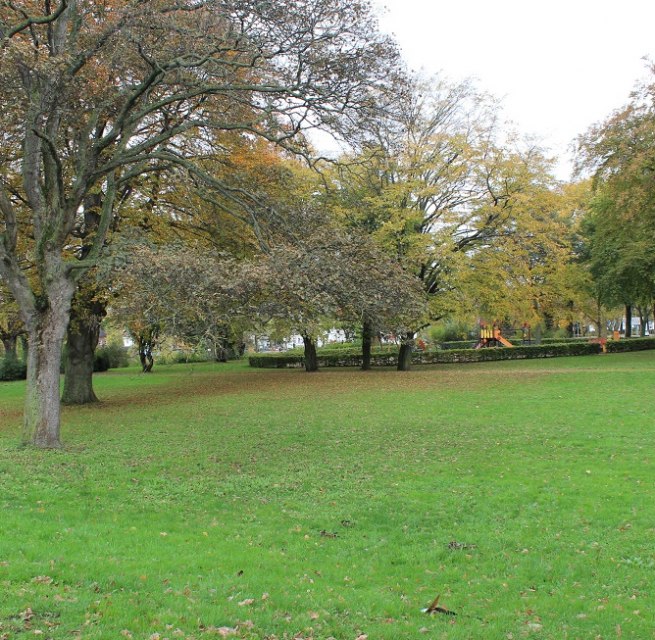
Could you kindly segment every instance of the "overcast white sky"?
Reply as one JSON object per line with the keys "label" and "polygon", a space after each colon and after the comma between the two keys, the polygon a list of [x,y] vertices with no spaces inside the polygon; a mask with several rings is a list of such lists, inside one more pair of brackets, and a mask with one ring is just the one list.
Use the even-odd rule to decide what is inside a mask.
{"label": "overcast white sky", "polygon": [[502,98],[506,117],[514,122],[520,132],[537,135],[561,157],[559,177],[568,178],[567,146],[574,137],[624,104],[637,80],[646,76],[645,55],[655,60],[655,0],[432,0],[376,0],[376,5],[382,7],[380,21],[382,30],[395,34],[410,68],[430,73],[439,72],[454,80],[474,77],[478,87]]}

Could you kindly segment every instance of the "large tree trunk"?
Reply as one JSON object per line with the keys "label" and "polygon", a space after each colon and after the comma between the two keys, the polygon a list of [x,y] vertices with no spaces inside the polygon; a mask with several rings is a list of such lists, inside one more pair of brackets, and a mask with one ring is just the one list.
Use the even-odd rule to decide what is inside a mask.
{"label": "large tree trunk", "polygon": [[93,376],[95,352],[98,344],[101,320],[106,314],[106,303],[93,278],[89,278],[85,276],[78,283],[71,307],[70,321],[67,329],[65,357],[65,375],[62,401],[66,404],[84,404],[98,402],[93,389]]}
{"label": "large tree trunk", "polygon": [[87,404],[99,401],[93,389],[93,375],[95,351],[99,340],[100,318],[94,313],[86,314],[84,309],[80,318],[74,311],[67,332],[66,347],[64,388],[62,398],[62,402],[66,404]]}
{"label": "large tree trunk", "polygon": [[157,343],[159,334],[159,325],[151,325],[139,332],[133,333],[138,346],[139,357],[143,373],[150,373],[154,365],[153,351]]}
{"label": "large tree trunk", "polygon": [[625,308],[625,337],[628,338],[632,337],[632,328],[631,330],[632,322],[632,305],[626,303]]}
{"label": "large tree trunk", "polygon": [[316,346],[311,336],[303,335],[304,351],[304,356],[305,370],[308,372],[314,372],[318,371],[318,359],[317,357]]}
{"label": "large tree trunk", "polygon": [[139,346],[139,354],[140,362],[142,369],[142,373],[150,373],[154,365],[154,359],[152,353],[152,346],[148,343]]}
{"label": "large tree trunk", "polygon": [[413,347],[414,345],[414,338],[413,334],[409,334],[402,337],[398,358],[397,371],[409,371],[411,368]]}
{"label": "large tree trunk", "polygon": [[369,319],[364,319],[362,327],[362,364],[361,369],[366,371],[371,369],[371,358],[372,336],[372,325]]}
{"label": "large tree trunk", "polygon": [[73,283],[64,281],[47,294],[50,304],[45,308],[32,311],[25,320],[28,336],[27,374],[23,431],[23,443],[43,448],[61,448],[60,431],[60,380],[61,350],[69,319],[70,303],[73,292]]}

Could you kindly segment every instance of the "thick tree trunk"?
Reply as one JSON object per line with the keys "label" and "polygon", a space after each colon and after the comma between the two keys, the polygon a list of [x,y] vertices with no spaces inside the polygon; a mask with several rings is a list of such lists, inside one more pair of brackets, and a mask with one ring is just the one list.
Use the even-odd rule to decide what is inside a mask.
{"label": "thick tree trunk", "polygon": [[628,338],[632,337],[632,328],[631,330],[632,322],[632,306],[629,304],[625,304],[625,337]]}
{"label": "thick tree trunk", "polygon": [[303,335],[304,351],[304,356],[305,370],[308,372],[314,372],[318,371],[318,361],[317,357],[316,346],[311,336]]}
{"label": "thick tree trunk", "polygon": [[60,380],[61,350],[68,323],[73,284],[64,283],[60,296],[49,295],[49,299],[56,303],[43,310],[33,312],[26,323],[28,336],[27,374],[23,434],[23,443],[43,448],[61,448],[60,431]]}
{"label": "thick tree trunk", "polygon": [[97,347],[100,333],[100,322],[106,314],[106,304],[93,280],[85,277],[78,284],[71,308],[70,320],[67,331],[66,340],[67,347],[65,351],[65,375],[62,402],[66,404],[83,404],[92,403],[98,400],[93,389],[93,375],[95,351]]}
{"label": "thick tree trunk", "polygon": [[99,316],[94,314],[77,317],[73,314],[67,331],[64,388],[62,398],[63,404],[87,404],[99,401],[93,389],[93,374],[95,350],[98,344],[100,323]]}
{"label": "thick tree trunk", "polygon": [[140,361],[142,368],[143,373],[150,373],[154,365],[154,359],[152,355],[152,351],[151,346],[147,345],[139,348],[139,355]]}
{"label": "thick tree trunk", "polygon": [[372,327],[371,323],[368,319],[364,319],[362,327],[362,364],[361,369],[366,371],[371,369],[371,357],[372,335]]}
{"label": "thick tree trunk", "polygon": [[4,349],[4,358],[8,360],[17,360],[17,338],[14,336],[5,336],[1,339]]}
{"label": "thick tree trunk", "polygon": [[411,369],[412,357],[414,342],[413,335],[410,334],[402,338],[398,356],[397,371],[408,371]]}

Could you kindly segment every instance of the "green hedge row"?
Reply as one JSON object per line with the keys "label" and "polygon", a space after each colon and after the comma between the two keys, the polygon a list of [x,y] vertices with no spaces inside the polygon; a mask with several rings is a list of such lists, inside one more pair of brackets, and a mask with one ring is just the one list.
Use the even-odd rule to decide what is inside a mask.
{"label": "green hedge row", "polygon": [[637,338],[621,339],[617,341],[612,340],[608,340],[606,344],[607,352],[614,353],[655,349],[655,338],[646,337],[644,338]]}
{"label": "green hedge row", "polygon": [[474,348],[480,340],[476,339],[472,339],[470,340],[450,341],[446,341],[438,343],[438,348],[446,350],[455,349],[459,349]]}
{"label": "green hedge row", "polygon": [[[461,363],[506,360],[554,357],[597,354],[601,352],[601,345],[585,343],[576,343],[527,346],[520,346],[509,348],[461,349],[414,352],[412,360],[413,364]],[[261,354],[249,358],[250,366],[260,368],[280,368],[305,366],[303,356],[298,354]],[[343,351],[339,353],[318,354],[319,367],[361,367],[362,355],[359,350]],[[371,359],[372,366],[395,366],[397,362],[397,352],[395,353],[373,353]]]}
{"label": "green hedge row", "polygon": [[[578,342],[587,341],[598,338],[594,336],[581,336],[577,337],[553,338],[542,338],[542,344],[550,344],[561,343]],[[641,340],[651,340],[654,338],[644,338],[636,336],[628,338],[620,337],[620,342],[626,341],[626,340],[631,342]],[[633,350],[635,349],[626,348],[625,349],[621,349],[621,351],[629,350]],[[608,344],[614,341],[610,338],[608,338]]]}

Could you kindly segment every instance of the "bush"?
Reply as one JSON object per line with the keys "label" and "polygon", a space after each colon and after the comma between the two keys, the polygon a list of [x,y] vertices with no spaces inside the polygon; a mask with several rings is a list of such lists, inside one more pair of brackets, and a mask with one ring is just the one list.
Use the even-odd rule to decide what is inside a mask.
{"label": "bush", "polygon": [[22,380],[26,379],[26,364],[22,361],[12,358],[5,358],[0,361],[0,381],[7,381]]}
{"label": "bush", "polygon": [[257,368],[274,368],[299,367],[304,366],[304,357],[300,354],[276,353],[271,353],[269,354],[260,354],[249,356],[249,366]]}
{"label": "bush", "polygon": [[97,348],[94,355],[94,372],[103,372],[113,368],[127,367],[129,364],[129,358],[128,351],[123,345],[118,342],[113,342],[101,347]]}
{"label": "bush", "polygon": [[129,366],[129,356],[128,349],[119,342],[111,342],[96,350],[96,355],[100,355],[108,360],[108,368],[123,368]]}
{"label": "bush", "polygon": [[110,363],[108,355],[100,350],[95,352],[94,356],[93,371],[96,372],[103,372],[107,371],[110,367]]}
{"label": "bush", "polygon": [[430,340],[434,342],[454,342],[465,341],[471,334],[471,327],[466,323],[454,321],[445,321],[431,327],[430,326],[429,333]]}
{"label": "bush", "polygon": [[637,338],[621,339],[617,341],[612,340],[608,340],[606,346],[607,353],[614,353],[655,349],[655,338],[646,337],[648,338]]}
{"label": "bush", "polygon": [[479,340],[465,340],[442,342],[439,344],[439,348],[447,350],[454,349],[463,349],[474,348],[477,344]]}
{"label": "bush", "polygon": [[[356,342],[342,342],[328,343],[318,348],[318,351],[323,352],[348,351],[354,349],[359,349],[361,352],[361,339]],[[300,351],[304,351],[303,347],[299,347]],[[295,352],[298,349],[294,349]]]}
{"label": "bush", "polygon": [[[460,363],[569,356],[597,354],[601,352],[601,345],[597,343],[580,342],[563,344],[520,346],[508,348],[458,349],[413,352],[412,364],[427,364]],[[273,354],[261,354],[248,358],[251,367],[269,368],[304,367],[303,355]],[[354,367],[361,366],[362,360],[361,350],[354,349],[349,351],[343,350],[337,353],[318,354],[319,367]],[[391,352],[373,351],[371,359],[372,366],[395,366],[397,362],[397,351]]]}

